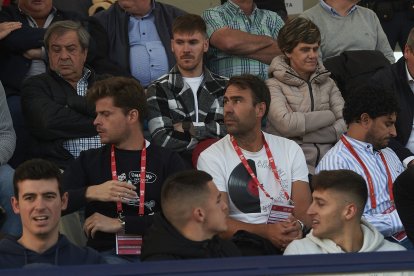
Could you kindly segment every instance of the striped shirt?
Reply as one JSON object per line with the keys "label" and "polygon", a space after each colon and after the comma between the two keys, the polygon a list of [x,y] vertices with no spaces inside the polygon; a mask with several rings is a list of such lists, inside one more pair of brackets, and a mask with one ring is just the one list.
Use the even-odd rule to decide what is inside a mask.
{"label": "striped shirt", "polygon": [[[63,142],[63,147],[67,150],[76,158],[79,156],[81,151],[86,150],[93,148],[97,148],[102,146],[100,141],[100,137],[97,135],[93,137],[78,138],[74,139],[70,139]],[[78,81],[77,86],[77,94],[81,96],[85,96],[88,88],[88,79],[91,75],[91,71],[85,67],[82,78]]]}
{"label": "striped shirt", "polygon": [[[255,7],[251,15],[246,15],[238,5],[229,0],[222,5],[205,10],[202,16],[206,23],[207,27],[207,31],[209,38],[217,30],[226,27],[256,35],[265,35],[277,39],[278,34],[284,23],[282,19],[274,12]],[[240,56],[229,55],[214,47],[210,47],[208,54],[208,58],[209,62],[208,67],[213,72],[219,75],[230,77],[234,75],[249,74],[256,75],[263,79],[268,79],[268,65],[256,60],[247,58]]]}
{"label": "striped shirt", "polygon": [[[372,145],[346,136],[347,139],[359,156],[367,168],[371,176],[375,192],[377,207],[373,210],[369,197],[364,210],[364,217],[372,224],[386,237],[388,237],[397,232],[404,230],[403,226],[396,210],[388,214],[382,213],[394,205],[391,201],[388,187],[387,174],[385,166],[380,156],[378,151],[374,150]],[[333,148],[325,155],[316,168],[316,173],[325,170],[329,170],[346,169],[354,171],[364,177],[367,182],[367,178],[361,165],[346,147],[340,139]],[[385,158],[390,171],[393,183],[396,178],[404,169],[403,165],[393,150],[387,147],[381,150]]]}

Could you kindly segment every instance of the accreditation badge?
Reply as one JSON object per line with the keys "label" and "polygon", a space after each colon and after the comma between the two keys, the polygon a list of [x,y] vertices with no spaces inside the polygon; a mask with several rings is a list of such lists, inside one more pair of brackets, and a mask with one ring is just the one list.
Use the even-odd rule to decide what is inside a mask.
{"label": "accreditation badge", "polygon": [[267,224],[273,224],[278,222],[287,221],[289,217],[293,212],[294,208],[294,205],[287,203],[286,203],[275,201],[272,206],[268,217]]}
{"label": "accreditation badge", "polygon": [[[406,233],[405,231],[401,231],[396,233],[395,233],[391,236],[395,241],[400,242],[406,239],[407,237]],[[387,214],[393,212],[395,209],[395,205],[393,205],[382,213]]]}
{"label": "accreditation badge", "polygon": [[142,240],[142,236],[138,235],[135,235],[118,233],[116,235],[116,254],[119,255],[140,255],[141,253]]}

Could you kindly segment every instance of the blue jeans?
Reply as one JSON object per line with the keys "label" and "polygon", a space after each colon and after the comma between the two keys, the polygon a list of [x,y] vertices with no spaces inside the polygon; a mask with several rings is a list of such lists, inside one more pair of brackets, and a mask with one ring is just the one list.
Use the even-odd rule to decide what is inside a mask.
{"label": "blue jeans", "polygon": [[6,164],[7,165],[0,166],[0,205],[5,209],[6,213],[6,220],[4,224],[0,229],[0,232],[20,237],[22,233],[22,228],[20,216],[14,213],[11,204],[11,197],[14,196],[13,181],[14,170],[10,166]]}

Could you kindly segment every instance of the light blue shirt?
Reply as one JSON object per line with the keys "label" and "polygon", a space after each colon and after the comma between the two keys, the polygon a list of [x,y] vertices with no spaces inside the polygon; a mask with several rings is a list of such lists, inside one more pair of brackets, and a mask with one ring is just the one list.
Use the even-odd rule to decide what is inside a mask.
{"label": "light blue shirt", "polygon": [[[363,216],[381,232],[386,238],[397,232],[404,230],[402,223],[396,210],[388,214],[381,214],[386,210],[392,206],[389,193],[386,169],[378,151],[374,150],[372,145],[346,136],[347,139],[359,156],[367,168],[372,178],[376,199],[377,207],[373,210],[369,197],[365,207]],[[321,160],[316,169],[316,173],[325,170],[331,170],[346,169],[354,171],[359,174],[367,181],[367,178],[363,169],[360,164],[346,147],[340,139],[336,144]],[[403,165],[393,150],[387,147],[381,150],[385,158],[391,174],[392,181],[394,182],[398,175],[404,171]]]}
{"label": "light blue shirt", "polygon": [[[320,0],[320,5],[329,13],[336,16],[341,16],[336,10],[327,4],[324,0]],[[357,5],[353,5],[350,9],[347,14],[348,15],[355,11],[357,9]]]}
{"label": "light blue shirt", "polygon": [[[139,80],[144,87],[148,86],[153,81],[157,79],[161,76],[168,73],[169,70],[168,59],[165,48],[161,41],[155,25],[154,15],[151,10],[148,14],[140,18],[132,16],[129,19],[129,27],[130,65],[131,72],[134,77]],[[153,2],[153,10],[155,3]]]}
{"label": "light blue shirt", "polygon": [[[63,147],[71,153],[75,158],[79,157],[81,151],[101,147],[102,145],[100,141],[100,136],[96,135],[97,136],[80,138],[70,139],[63,142]],[[77,94],[81,96],[85,96],[88,88],[88,80],[91,74],[90,70],[84,67],[82,78],[78,81],[77,86]]]}

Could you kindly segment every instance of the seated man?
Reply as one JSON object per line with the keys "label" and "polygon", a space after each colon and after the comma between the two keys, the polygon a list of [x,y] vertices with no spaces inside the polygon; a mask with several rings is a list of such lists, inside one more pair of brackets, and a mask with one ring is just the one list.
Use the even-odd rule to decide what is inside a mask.
{"label": "seated man", "polygon": [[395,59],[393,51],[382,28],[377,16],[372,10],[356,5],[360,0],[321,0],[315,6],[303,12],[302,16],[311,20],[317,25],[320,30],[322,36],[320,48],[321,58],[324,60],[330,57],[336,56],[345,51],[354,50],[376,50],[381,51],[390,62],[394,63]]}
{"label": "seated man", "polygon": [[378,85],[382,87],[386,87],[395,91],[399,101],[399,105],[400,109],[398,113],[395,126],[398,135],[390,140],[389,147],[394,150],[397,155],[406,167],[410,165],[414,165],[414,128],[413,124],[414,116],[414,96],[413,98],[414,88],[413,80],[414,72],[414,27],[409,34],[407,42],[403,50],[403,55],[397,62],[378,71],[371,79],[372,85]]}
{"label": "seated man", "polygon": [[17,238],[9,236],[0,240],[0,266],[2,269],[7,268],[17,268],[25,266],[44,264],[45,265],[60,265],[65,266],[70,265],[93,264],[104,263],[103,259],[96,251],[91,249],[78,247],[70,243],[64,235],[59,235],[58,226],[61,213],[67,206],[68,194],[63,192],[60,185],[60,180],[61,174],[59,168],[51,162],[39,159],[34,159],[21,164],[16,170],[14,178],[14,188],[15,194],[12,198],[12,204],[15,213],[20,215],[23,226],[23,233],[21,237]]}
{"label": "seated man", "polygon": [[[64,189],[69,192],[68,212],[72,212],[84,207],[86,220],[84,224],[84,230],[88,238],[87,244],[99,251],[104,251],[111,260],[117,262],[125,261],[128,257],[122,249],[116,246],[121,239],[126,239],[124,233],[134,235],[132,239],[141,239],[147,227],[151,225],[154,213],[161,210],[160,197],[162,184],[168,176],[185,168],[183,161],[178,154],[157,146],[145,140],[143,134],[142,126],[147,113],[146,100],[144,90],[134,78],[115,77],[96,82],[87,95],[89,101],[95,104],[97,114],[94,123],[104,147],[83,151],[64,173],[63,182]],[[135,251],[126,253],[136,255],[140,253],[140,246],[135,246]],[[125,258],[113,258],[115,253]],[[128,260],[139,260],[135,255]]]}
{"label": "seated man", "polygon": [[148,230],[144,238],[141,259],[145,261],[150,260],[184,259],[228,257],[241,255],[237,247],[231,241],[223,240],[216,235],[227,230],[227,222],[226,222],[228,207],[220,192],[215,185],[211,176],[207,172],[195,171],[187,171],[176,174],[165,181],[161,194],[161,200],[163,215],[157,215],[152,226]]}
{"label": "seated man", "polygon": [[399,106],[393,91],[378,86],[362,86],[352,92],[345,103],[343,116],[348,126],[348,130],[328,153],[322,159],[316,169],[316,173],[325,170],[334,170],[343,169],[352,170],[364,177],[368,186],[369,198],[364,210],[364,218],[374,226],[387,238],[400,243],[409,249],[412,245],[405,235],[403,226],[394,205],[394,200],[392,190],[393,182],[400,173],[404,171],[403,165],[395,153],[387,146],[391,138],[396,136],[395,122]]}
{"label": "seated man", "polygon": [[334,170],[332,171],[323,171],[313,177],[312,183],[313,193],[312,192],[313,201],[307,212],[312,220],[312,230],[305,238],[293,241],[285,250],[284,255],[308,254],[334,253],[388,251],[407,250],[400,245],[387,241],[375,228],[362,217],[367,199],[368,193],[365,180],[358,174],[350,170]]}
{"label": "seated man", "polygon": [[[17,141],[16,150],[10,162],[13,167],[32,157],[27,148],[32,141],[27,129],[27,125],[22,114],[21,103],[21,86],[24,80],[32,76],[47,72],[48,59],[43,38],[48,27],[55,22],[65,20],[73,20],[81,22],[87,31],[90,33],[91,37],[88,47],[87,63],[94,68],[98,73],[123,74],[128,74],[107,59],[108,42],[107,35],[105,31],[96,19],[92,18],[82,18],[81,15],[54,7],[52,0],[44,0],[40,1],[28,0],[18,0],[16,4],[12,4],[0,12],[0,22],[9,21],[17,21],[21,23],[21,28],[16,30],[7,37],[0,41],[0,78],[5,88],[8,103],[17,137]],[[74,1],[67,2],[73,5]]]}
{"label": "seated man", "polygon": [[171,28],[173,21],[177,16],[184,15],[185,12],[173,6],[153,0],[119,0],[107,10],[98,13],[94,16],[101,24],[107,32],[109,39],[109,59],[136,78],[145,88],[153,81],[165,74],[173,67],[175,62],[174,57],[171,51]]}
{"label": "seated man", "polygon": [[284,24],[283,20],[274,12],[267,10],[257,8],[253,0],[228,0],[227,2],[219,6],[208,9],[204,11],[202,16],[206,22],[207,30],[211,45],[208,58],[209,61],[208,66],[213,72],[223,76],[229,77],[244,74],[251,74],[256,75],[263,79],[267,79],[268,73],[268,66],[274,57],[281,54],[276,41],[279,31]]}
{"label": "seated man", "polygon": [[264,81],[257,77],[251,75],[235,76],[230,79],[224,96],[224,122],[229,134],[202,152],[197,163],[198,169],[206,171],[213,176],[214,182],[222,193],[222,198],[229,207],[228,229],[223,236],[229,238],[239,230],[245,230],[268,240],[281,251],[293,240],[302,237],[303,224],[310,225],[306,211],[311,202],[311,195],[308,180],[308,170],[303,152],[297,143],[288,139],[261,132],[261,120],[266,117],[270,103],[270,92]]}
{"label": "seated man", "polygon": [[177,62],[170,72],[154,82],[149,87],[147,93],[149,129],[153,140],[156,144],[182,153],[182,157],[191,157],[191,152],[200,141],[210,138],[222,138],[225,134],[225,128],[223,122],[223,101],[224,89],[228,79],[211,73],[204,65],[203,60],[204,53],[208,51],[208,42],[205,24],[201,16],[189,14],[177,17],[172,26],[173,36],[171,47]]}
{"label": "seated man", "polygon": [[4,208],[6,215],[5,223],[0,227],[0,233],[3,233],[18,236],[21,234],[21,225],[20,218],[14,214],[10,203],[10,199],[13,194],[13,169],[7,164],[14,152],[16,141],[16,136],[13,127],[12,121],[6,100],[6,96],[1,81],[0,83],[0,207]]}
{"label": "seated man", "polygon": [[50,26],[45,35],[45,45],[47,45],[49,60],[49,70],[45,73],[34,76],[25,81],[22,88],[22,109],[30,132],[38,142],[33,147],[34,155],[54,161],[62,168],[66,167],[69,162],[79,155],[80,151],[101,146],[97,133],[93,125],[94,113],[94,108],[87,104],[85,96],[87,89],[98,77],[91,68],[84,65],[88,51],[89,39],[89,34],[79,23],[72,21],[59,21]]}

